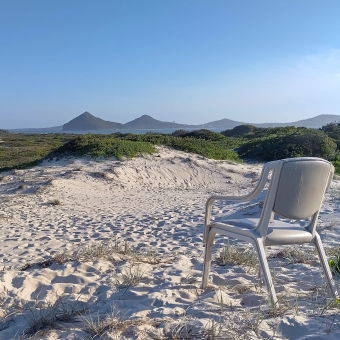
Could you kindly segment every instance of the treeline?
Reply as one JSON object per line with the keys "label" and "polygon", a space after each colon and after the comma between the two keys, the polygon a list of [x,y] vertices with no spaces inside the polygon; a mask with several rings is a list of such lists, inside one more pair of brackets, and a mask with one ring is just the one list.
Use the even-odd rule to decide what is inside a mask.
{"label": "treeline", "polygon": [[155,145],[162,145],[179,150],[199,154],[208,158],[238,162],[245,160],[254,160],[263,162],[292,157],[320,157],[332,161],[336,168],[336,172],[340,174],[340,123],[332,123],[317,129],[298,127],[258,128],[251,125],[240,125],[231,130],[227,130],[219,133],[204,129],[193,131],[178,130],[171,134],[152,133],[140,134],[127,134],[117,133],[109,135],[86,134],[82,135],[60,134],[30,135],[5,133],[1,132],[0,157],[0,171],[16,168],[21,168],[37,164],[45,158],[71,156],[114,157],[121,159],[125,157],[130,158],[147,153],[151,154],[156,152]]}

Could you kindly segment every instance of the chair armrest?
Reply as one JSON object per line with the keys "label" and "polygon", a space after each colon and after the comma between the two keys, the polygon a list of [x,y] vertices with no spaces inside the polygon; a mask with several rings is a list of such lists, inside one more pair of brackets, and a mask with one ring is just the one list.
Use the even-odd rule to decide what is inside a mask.
{"label": "chair armrest", "polygon": [[[205,215],[205,219],[203,235],[203,243],[206,239],[211,218],[212,206],[215,201],[220,200],[240,202],[244,202],[249,201],[253,199],[259,195],[262,191],[266,183],[270,169],[271,170],[270,166],[265,165],[262,170],[259,181],[254,189],[248,194],[244,196],[232,196],[214,195],[208,198],[206,204]],[[268,165],[274,162],[269,162]]]}

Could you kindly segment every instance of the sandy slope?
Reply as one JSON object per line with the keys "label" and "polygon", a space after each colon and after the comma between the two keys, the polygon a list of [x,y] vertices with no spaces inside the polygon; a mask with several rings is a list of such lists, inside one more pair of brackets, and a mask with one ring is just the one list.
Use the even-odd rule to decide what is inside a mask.
{"label": "sandy slope", "polygon": [[[273,270],[276,290],[280,298],[298,302],[285,310],[267,310],[265,287],[261,286],[254,273],[240,266],[212,266],[211,285],[206,291],[199,290],[202,270],[202,232],[204,205],[208,196],[213,193],[244,194],[254,186],[262,165],[237,165],[229,162],[208,160],[200,156],[161,148],[157,155],[119,162],[114,160],[96,161],[71,159],[45,163],[37,167],[5,173],[6,177],[0,183],[0,232],[1,252],[0,256],[1,278],[0,287],[3,319],[0,326],[0,339],[18,338],[38,313],[39,301],[54,301],[58,295],[70,300],[87,301],[86,319],[107,319],[113,310],[131,323],[122,334],[112,331],[108,338],[130,338],[161,339],[164,334],[174,334],[182,328],[177,324],[196,325],[191,332],[212,328],[212,320],[223,320],[222,324],[234,334],[244,334],[245,338],[306,339],[338,339],[340,335],[339,309],[323,309],[328,300],[318,263],[312,260],[310,264],[291,264],[281,259],[270,260],[270,266]],[[72,252],[87,245],[109,242],[118,242],[122,248],[126,241],[138,251],[152,255],[140,264],[131,255],[115,254],[111,260],[90,258],[40,268],[36,265],[24,271],[19,270],[28,263],[39,263],[65,251]],[[339,242],[339,181],[333,181],[331,190],[326,199],[320,219],[320,231],[326,245],[332,245]],[[84,315],[70,323],[58,322],[56,327],[48,327],[41,335],[47,339],[83,339],[89,336],[85,330]],[[259,216],[262,196],[250,204],[226,205],[219,203],[214,208],[215,219],[220,219],[227,214]],[[138,271],[143,273],[141,280],[135,286],[123,287],[124,275]],[[259,305],[264,316],[256,323]],[[61,205],[51,205],[52,200],[59,200]],[[218,238],[216,243],[221,245],[226,240]],[[219,248],[217,244],[215,250],[216,256]]]}

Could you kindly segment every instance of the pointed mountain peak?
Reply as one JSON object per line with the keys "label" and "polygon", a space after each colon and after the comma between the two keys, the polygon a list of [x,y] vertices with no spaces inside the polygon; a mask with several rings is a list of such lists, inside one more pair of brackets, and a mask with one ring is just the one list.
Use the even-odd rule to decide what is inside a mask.
{"label": "pointed mountain peak", "polygon": [[77,131],[98,130],[102,130],[117,129],[122,128],[123,124],[103,120],[103,119],[96,117],[89,113],[90,112],[85,111],[85,112],[75,118],[67,123],[63,125],[63,131]]}
{"label": "pointed mountain peak", "polygon": [[86,111],[79,116],[80,117],[95,117],[87,111]]}

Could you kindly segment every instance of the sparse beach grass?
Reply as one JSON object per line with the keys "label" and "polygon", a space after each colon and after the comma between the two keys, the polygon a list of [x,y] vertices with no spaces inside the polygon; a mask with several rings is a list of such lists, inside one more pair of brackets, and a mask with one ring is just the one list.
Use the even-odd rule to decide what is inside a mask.
{"label": "sparse beach grass", "polygon": [[[324,282],[321,286],[315,286],[311,297],[299,297],[293,293],[288,296],[280,296],[278,304],[272,305],[265,298],[259,306],[250,309],[234,307],[224,300],[224,294],[230,294],[230,289],[227,285],[217,287],[216,312],[210,311],[211,315],[208,321],[202,324],[201,320],[188,312],[179,319],[175,317],[153,318],[143,317],[136,318],[121,314],[120,309],[112,306],[112,313],[100,313],[96,308],[96,298],[94,292],[87,297],[87,302],[72,298],[68,294],[57,296],[55,300],[38,301],[34,303],[24,303],[21,308],[27,325],[25,332],[20,339],[31,339],[38,338],[53,329],[59,329],[62,323],[69,322],[82,321],[80,328],[93,339],[120,339],[123,334],[128,331],[144,339],[208,339],[232,338],[249,339],[262,339],[263,326],[267,320],[290,318],[294,316],[314,318],[322,316],[326,320],[330,320],[326,330],[331,333],[335,322],[334,316],[339,315],[339,301],[327,297]],[[100,244],[85,249],[80,257],[80,252],[74,252],[79,255],[78,260],[86,261],[111,258],[112,253],[117,252],[130,255],[130,264],[123,268],[120,276],[113,275],[112,285],[124,293],[131,287],[140,285],[145,275],[145,270],[142,263],[136,263],[129,247],[126,242],[122,242],[123,246],[119,246]],[[229,245],[226,251],[233,264],[252,265],[254,261],[243,257],[244,251]],[[196,287],[198,299],[195,303],[202,304],[204,314],[208,312],[204,306],[202,294],[204,293],[199,287],[200,282],[195,280],[188,286],[184,285],[182,289],[190,291]],[[1,305],[6,309],[2,318],[2,327],[8,327],[11,317],[19,312]],[[249,288],[242,290],[234,288],[242,295],[252,294]],[[304,312],[307,301],[310,305],[309,313]],[[73,260],[67,256],[63,256],[61,262]],[[120,298],[125,297],[121,293]]]}
{"label": "sparse beach grass", "polygon": [[250,248],[243,249],[232,243],[228,242],[223,245],[219,251],[218,256],[216,259],[216,264],[223,266],[228,264],[231,265],[239,265],[247,267],[248,270],[253,271],[258,270],[258,259],[256,254],[254,250]]}

